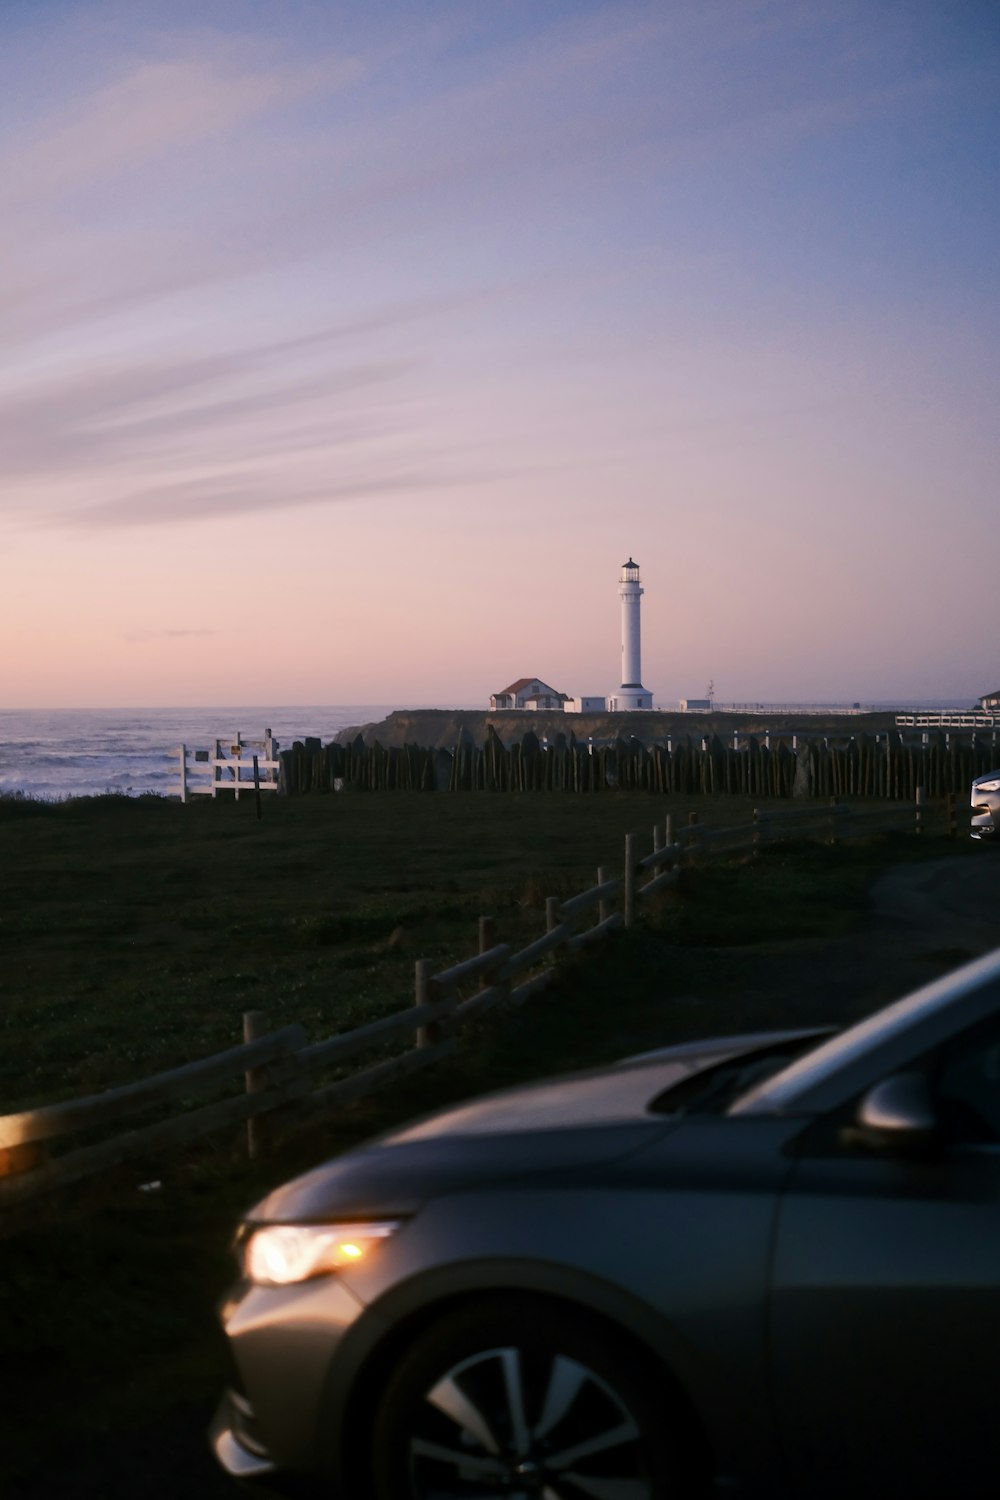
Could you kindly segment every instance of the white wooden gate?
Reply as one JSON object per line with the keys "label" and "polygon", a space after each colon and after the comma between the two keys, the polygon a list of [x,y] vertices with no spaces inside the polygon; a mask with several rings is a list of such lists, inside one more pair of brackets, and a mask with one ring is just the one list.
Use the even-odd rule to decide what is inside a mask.
{"label": "white wooden gate", "polygon": [[216,738],[212,751],[194,749],[182,744],[177,752],[180,762],[180,801],[185,802],[193,795],[208,795],[215,797],[221,792],[232,791],[237,801],[244,794],[278,790],[278,743],[267,728],[261,739],[246,739],[240,733],[231,739]]}

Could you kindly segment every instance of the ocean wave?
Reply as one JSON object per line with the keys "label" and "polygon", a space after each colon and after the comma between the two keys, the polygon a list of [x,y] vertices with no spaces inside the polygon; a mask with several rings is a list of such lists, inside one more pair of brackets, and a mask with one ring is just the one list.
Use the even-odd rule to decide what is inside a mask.
{"label": "ocean wave", "polygon": [[179,794],[178,748],[184,743],[191,749],[210,749],[217,738],[228,746],[241,734],[244,740],[261,738],[268,726],[281,746],[312,735],[328,743],[342,729],[358,723],[379,721],[393,711],[391,706],[351,705],[336,707],[305,706],[274,709],[255,707],[144,709],[14,711],[0,709],[0,794],[17,792],[50,800],[112,792]]}

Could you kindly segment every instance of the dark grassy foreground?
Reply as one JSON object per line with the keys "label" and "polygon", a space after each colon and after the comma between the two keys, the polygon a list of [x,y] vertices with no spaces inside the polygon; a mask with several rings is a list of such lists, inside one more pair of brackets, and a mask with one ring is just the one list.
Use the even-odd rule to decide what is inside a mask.
{"label": "dark grassy foreground", "polygon": [[[264,1007],[275,1025],[298,1019],[317,1037],[410,1003],[414,957],[439,965],[473,952],[479,913],[495,915],[501,937],[520,945],[543,930],[545,895],[569,895],[592,883],[598,863],[619,867],[625,830],[649,831],[667,809],[661,798],[356,796],[266,804],[263,822],[255,822],[252,803],[180,805],[106,798],[57,806],[0,802],[0,958],[5,981],[0,1110],[104,1088],[234,1043],[244,1008]],[[61,1194],[0,1242],[0,1358],[3,1398],[0,1492],[7,1498],[225,1496],[234,1493],[207,1456],[203,1435],[225,1367],[214,1333],[213,1304],[231,1276],[228,1241],[237,1214],[271,1183],[408,1116],[487,1087],[590,1063],[690,1034],[810,1017],[814,1001],[803,995],[794,1014],[760,983],[747,992],[746,954],[793,940],[843,936],[863,926],[869,882],[891,861],[968,854],[968,841],[896,837],[845,848],[803,846],[767,852],[754,867],[734,864],[693,872],[642,926],[566,972],[547,998],[470,1034],[455,1061],[323,1124],[286,1134],[265,1163],[247,1164],[237,1136]],[[750,814],[735,798],[702,805],[707,820],[729,824]],[[854,992],[855,1010],[887,997]]]}

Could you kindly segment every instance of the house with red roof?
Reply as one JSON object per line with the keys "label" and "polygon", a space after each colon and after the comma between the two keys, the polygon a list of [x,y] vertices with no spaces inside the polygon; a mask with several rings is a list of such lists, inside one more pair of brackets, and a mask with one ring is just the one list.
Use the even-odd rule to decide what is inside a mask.
{"label": "house with red roof", "polygon": [[569,695],[560,692],[537,678],[522,677],[490,697],[490,711],[509,709],[564,711]]}

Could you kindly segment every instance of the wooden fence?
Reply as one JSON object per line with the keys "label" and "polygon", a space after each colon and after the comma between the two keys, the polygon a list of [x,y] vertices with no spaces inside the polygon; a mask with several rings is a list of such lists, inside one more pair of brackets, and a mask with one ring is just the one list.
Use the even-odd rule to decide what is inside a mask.
{"label": "wooden fence", "polygon": [[[0,1117],[0,1203],[12,1204],[137,1159],[147,1162],[212,1133],[246,1124],[248,1149],[254,1155],[266,1144],[265,1117],[287,1111],[298,1117],[359,1099],[450,1054],[461,1025],[497,1006],[518,1006],[552,982],[558,959],[634,924],[640,911],[654,897],[678,882],[683,867],[739,853],[752,853],[777,840],[817,838],[833,841],[900,829],[923,833],[932,817],[940,830],[955,831],[954,805],[927,807],[921,788],[912,805],[856,809],[838,801],[779,811],[755,811],[752,821],[724,829],[706,827],[695,813],[676,831],[669,815],[653,829],[653,851],[640,855],[637,835],[626,836],[623,874],[600,866],[595,885],[568,899],[547,898],[544,933],[517,953],[497,939],[493,918],[480,917],[477,954],[435,974],[423,960],[416,962],[413,1005],[353,1030],[311,1043],[298,1023],[269,1032],[262,1011],[244,1015],[244,1042],[226,1051],[93,1096],[47,1105]],[[344,1065],[402,1039],[413,1038],[405,1048],[343,1076]],[[58,1154],[50,1154],[49,1143],[67,1137],[83,1138]],[[150,1113],[160,1117],[136,1126],[126,1122]],[[226,1097],[196,1102],[229,1089]],[[183,1112],[163,1115],[169,1105]]]}
{"label": "wooden fence", "polygon": [[182,744],[176,753],[180,763],[179,789],[181,801],[186,803],[191,796],[202,795],[217,797],[220,791],[232,792],[238,801],[241,794],[258,796],[265,791],[278,792],[280,763],[277,758],[278,748],[268,727],[261,739],[245,739],[239,733],[232,739],[215,739],[213,751],[195,750]]}
{"label": "wooden fence", "polygon": [[717,736],[675,738],[663,744],[644,745],[635,740],[597,747],[560,735],[554,744],[544,745],[532,734],[507,747],[492,729],[484,746],[461,742],[453,750],[366,745],[359,739],[348,745],[307,740],[280,752],[279,787],[287,795],[326,793],[349,787],[364,791],[543,792],[602,793],[611,789],[679,796],[726,794],[772,799],[861,797],[886,800],[912,799],[921,785],[930,797],[967,796],[972,779],[1000,765],[1000,747],[996,734],[972,737],[927,734],[919,744],[906,743],[893,731],[854,736],[840,744],[812,738],[801,744],[744,734],[736,745],[723,743]]}

